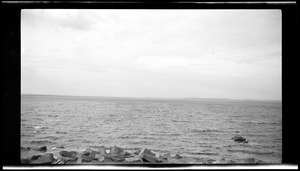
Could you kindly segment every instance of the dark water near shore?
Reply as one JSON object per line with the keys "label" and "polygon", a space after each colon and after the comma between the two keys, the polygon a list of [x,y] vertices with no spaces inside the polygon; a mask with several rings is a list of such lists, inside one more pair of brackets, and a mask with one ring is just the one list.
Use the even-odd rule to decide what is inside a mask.
{"label": "dark water near shore", "polygon": [[[246,158],[254,158],[269,163],[281,163],[282,157],[282,105],[280,101],[250,101],[236,100],[158,99],[115,98],[93,97],[51,96],[21,95],[21,146],[26,147],[45,145],[50,149],[55,146],[62,145],[67,149],[82,150],[90,146],[119,146],[125,149],[147,148],[159,153],[174,153],[195,158],[204,158],[218,160],[223,158],[237,162]],[[230,139],[236,135],[240,135],[248,139],[249,143],[237,143]]]}

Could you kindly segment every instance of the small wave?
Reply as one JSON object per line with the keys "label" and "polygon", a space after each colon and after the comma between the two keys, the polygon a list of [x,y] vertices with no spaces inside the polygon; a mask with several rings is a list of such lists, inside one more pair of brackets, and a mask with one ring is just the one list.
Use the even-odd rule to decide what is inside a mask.
{"label": "small wave", "polygon": [[38,126],[34,126],[33,128],[37,130],[44,129],[48,129],[48,127]]}
{"label": "small wave", "polygon": [[224,132],[220,130],[204,129],[200,129],[202,130],[196,129],[191,129],[191,132],[196,132],[194,133],[203,132]]}
{"label": "small wave", "polygon": [[48,117],[58,117],[58,115],[48,115]]}
{"label": "small wave", "polygon": [[51,143],[51,141],[45,140],[42,140],[38,141],[32,141],[29,143],[34,144],[44,144]]}
{"label": "small wave", "polygon": [[65,132],[56,131],[56,134],[67,134],[69,133]]}
{"label": "small wave", "polygon": [[226,151],[233,152],[239,152],[251,154],[265,155],[274,154],[274,152],[262,152],[256,151],[242,150],[233,150],[230,149]]}
{"label": "small wave", "polygon": [[55,140],[59,139],[59,137],[53,136],[46,136],[42,138],[48,139]]}
{"label": "small wave", "polygon": [[86,140],[81,141],[84,143],[91,143],[93,141]]}
{"label": "small wave", "polygon": [[148,141],[131,141],[130,144],[139,145],[137,144],[146,145],[153,145],[153,143]]}
{"label": "small wave", "polygon": [[136,136],[122,136],[117,138],[124,139],[131,139],[140,138]]}
{"label": "small wave", "polygon": [[191,152],[188,154],[197,155],[204,155],[213,156],[217,156],[220,154],[218,153],[211,153],[197,152]]}
{"label": "small wave", "polygon": [[179,120],[172,120],[172,122],[183,122],[190,123],[192,121]]}
{"label": "small wave", "polygon": [[21,134],[21,137],[34,137],[36,135],[28,134]]}

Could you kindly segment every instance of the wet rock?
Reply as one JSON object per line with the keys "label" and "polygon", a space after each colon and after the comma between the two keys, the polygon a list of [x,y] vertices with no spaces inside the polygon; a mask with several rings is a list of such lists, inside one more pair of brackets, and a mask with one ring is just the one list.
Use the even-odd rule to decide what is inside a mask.
{"label": "wet rock", "polygon": [[155,157],[155,154],[149,150],[145,148],[141,150],[139,154],[139,157],[145,162],[156,163],[157,161]]}
{"label": "wet rock", "polygon": [[93,151],[89,153],[91,154],[87,155],[93,159],[95,159],[95,155],[98,153],[95,151]]}
{"label": "wet rock", "polygon": [[125,153],[122,148],[115,146],[114,146],[110,149],[110,153],[104,154],[102,155],[106,158],[108,158],[112,160],[112,161],[121,162],[125,160]]}
{"label": "wet rock", "polygon": [[47,153],[41,156],[36,160],[32,161],[31,164],[50,164],[55,161],[55,158],[54,158],[52,153]]}
{"label": "wet rock", "polygon": [[127,158],[132,157],[134,155],[126,151],[124,153],[124,157]]}
{"label": "wet rock", "polygon": [[96,153],[94,157],[94,159],[97,159],[101,157],[102,156],[104,155],[97,153]]}
{"label": "wet rock", "polygon": [[85,152],[90,153],[95,150],[92,150],[94,149],[89,148],[88,147],[85,151]]}
{"label": "wet rock", "polygon": [[91,152],[84,151],[82,152],[81,153],[81,154],[86,155],[88,156],[90,153]]}
{"label": "wet rock", "polygon": [[40,155],[34,155],[29,158],[30,162],[31,162],[38,159],[38,158],[42,156]]}
{"label": "wet rock", "polygon": [[21,164],[29,164],[30,163],[30,159],[28,158],[21,158]]}
{"label": "wet rock", "polygon": [[63,161],[59,159],[55,161],[51,164],[65,164],[65,161]]}
{"label": "wet rock", "polygon": [[155,155],[156,161],[156,162],[160,163],[167,162],[167,158],[163,158],[161,155],[157,154]]}
{"label": "wet rock", "polygon": [[77,158],[67,157],[61,157],[60,160],[66,162],[71,161],[75,161],[76,159]]}
{"label": "wet rock", "polygon": [[77,164],[81,164],[82,163],[82,159],[80,158],[77,159]]}
{"label": "wet rock", "polygon": [[152,156],[155,156],[155,154],[149,150],[145,148],[143,149],[139,152],[139,155],[144,154]]}
{"label": "wet rock", "polygon": [[103,147],[99,147],[97,151],[97,152],[101,154],[105,154],[106,152],[105,151],[105,147],[101,146]]}
{"label": "wet rock", "polygon": [[45,146],[41,146],[43,147],[33,147],[30,149],[37,151],[46,152],[47,151],[47,147]]}
{"label": "wet rock", "polygon": [[82,160],[82,162],[89,162],[93,160],[94,159],[86,155],[82,154],[80,157]]}
{"label": "wet rock", "polygon": [[140,150],[135,150],[137,151],[133,152],[133,154],[138,155],[140,152]]}
{"label": "wet rock", "polygon": [[112,156],[111,159],[116,162],[123,162],[125,159],[125,157],[121,155],[119,156]]}
{"label": "wet rock", "polygon": [[102,156],[106,159],[111,159],[113,161],[120,162],[125,160],[125,159],[124,155],[114,154],[108,153],[110,154],[105,154]]}
{"label": "wet rock", "polygon": [[248,143],[247,139],[243,137],[239,136],[235,136],[231,138],[233,140],[237,142],[241,142]]}
{"label": "wet rock", "polygon": [[115,146],[114,145],[111,149],[110,153],[113,154],[118,154],[119,155],[124,154],[124,152],[122,148]]}
{"label": "wet rock", "polygon": [[257,163],[255,162],[257,161],[253,158],[246,158],[248,159],[244,159],[244,163],[251,164]]}
{"label": "wet rock", "polygon": [[181,159],[183,157],[178,154],[177,153],[174,157],[174,158],[179,159]]}
{"label": "wet rock", "polygon": [[101,155],[101,156],[97,158],[98,161],[103,162],[105,159],[105,157]]}
{"label": "wet rock", "polygon": [[60,151],[59,154],[63,157],[72,157],[72,158],[76,157],[77,153],[76,151],[69,151],[71,152],[67,151]]}
{"label": "wet rock", "polygon": [[156,160],[155,156],[145,154],[141,154],[140,157],[144,162],[156,163],[157,162],[157,158]]}
{"label": "wet rock", "polygon": [[169,153],[165,154],[161,156],[163,159],[167,159],[171,157],[171,155],[172,154]]}

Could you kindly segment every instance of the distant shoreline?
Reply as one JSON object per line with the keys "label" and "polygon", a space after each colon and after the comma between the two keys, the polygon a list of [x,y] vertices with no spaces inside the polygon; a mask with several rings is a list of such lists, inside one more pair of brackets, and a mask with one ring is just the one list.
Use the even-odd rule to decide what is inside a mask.
{"label": "distant shoreline", "polygon": [[242,101],[261,102],[282,102],[282,100],[266,100],[248,99],[239,99],[221,98],[196,98],[192,97],[188,98],[180,98],[162,97],[126,97],[108,96],[90,96],[72,95],[63,95],[45,94],[21,94],[21,96],[49,96],[62,97],[66,97],[85,98],[94,98],[113,99],[134,99],[153,100],[184,100],[203,101]]}

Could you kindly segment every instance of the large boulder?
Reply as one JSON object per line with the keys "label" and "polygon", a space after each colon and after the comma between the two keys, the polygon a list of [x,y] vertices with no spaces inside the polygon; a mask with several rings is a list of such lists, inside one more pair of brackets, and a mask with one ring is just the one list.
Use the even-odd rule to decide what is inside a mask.
{"label": "large boulder", "polygon": [[38,158],[38,159],[31,162],[31,164],[50,164],[54,162],[55,160],[55,158],[54,158],[52,153],[47,153],[39,157]]}
{"label": "large boulder", "polygon": [[145,148],[143,149],[139,152],[139,155],[144,154],[152,156],[155,156],[155,153],[154,153],[149,150]]}
{"label": "large boulder", "polygon": [[231,138],[231,139],[237,142],[239,142],[248,143],[247,139],[241,136],[238,135]]}
{"label": "large boulder", "polygon": [[112,155],[110,159],[111,159],[116,162],[123,162],[125,159],[124,155],[119,155],[115,156],[117,155]]}
{"label": "large boulder", "polygon": [[95,151],[91,151],[89,155],[87,155],[93,159],[95,159],[95,155],[98,153]]}
{"label": "large boulder", "polygon": [[105,154],[106,152],[105,153],[106,148],[103,146],[102,146],[98,148],[97,152],[101,154]]}
{"label": "large boulder", "polygon": [[66,157],[61,157],[60,160],[65,162],[65,163],[69,161],[74,161],[78,158]]}
{"label": "large boulder", "polygon": [[82,162],[89,162],[93,160],[93,158],[84,154],[81,154],[80,157]]}
{"label": "large boulder", "polygon": [[99,154],[100,155],[96,154],[95,159],[96,159],[101,162],[102,162],[106,159],[105,158],[104,156]]}
{"label": "large boulder", "polygon": [[124,152],[122,148],[115,146],[113,146],[110,151],[111,154],[116,154],[120,155],[124,154]]}
{"label": "large boulder", "polygon": [[126,151],[124,153],[124,157],[127,158],[133,157],[133,154]]}
{"label": "large boulder", "polygon": [[157,163],[157,160],[154,153],[149,150],[145,148],[141,150],[139,154],[139,156],[143,161],[153,163]]}
{"label": "large boulder", "polygon": [[112,160],[113,161],[117,162],[121,162],[125,160],[125,153],[122,148],[115,146],[114,146],[110,149],[110,153],[103,155],[105,158],[108,158]]}
{"label": "large boulder", "polygon": [[67,151],[60,151],[59,153],[62,157],[66,157],[75,158],[77,154],[77,152],[75,151],[69,151],[71,152]]}

